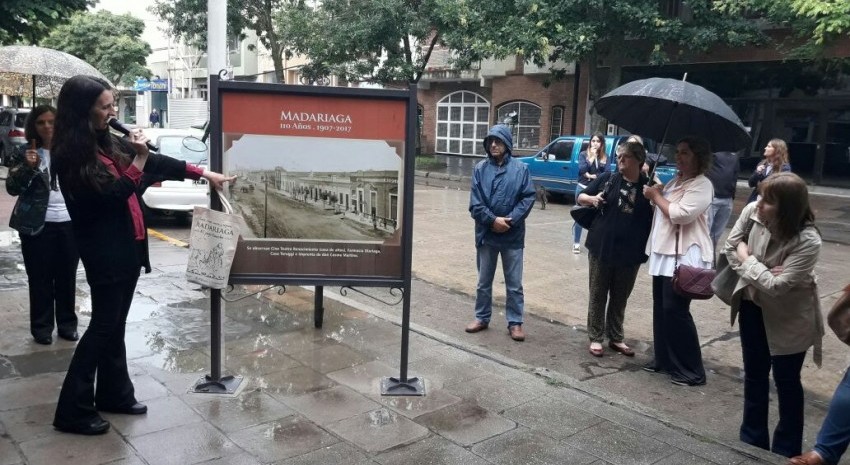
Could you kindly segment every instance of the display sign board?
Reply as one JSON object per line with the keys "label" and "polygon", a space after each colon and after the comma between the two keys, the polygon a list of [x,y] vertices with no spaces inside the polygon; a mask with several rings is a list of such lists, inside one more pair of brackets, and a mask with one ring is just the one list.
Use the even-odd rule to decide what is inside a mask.
{"label": "display sign board", "polygon": [[160,92],[168,92],[169,88],[169,79],[154,79],[148,80],[144,78],[137,78],[133,86],[133,90],[139,92],[147,91]]}
{"label": "display sign board", "polygon": [[412,150],[411,108],[417,108],[409,91],[397,91],[276,85],[220,81],[221,162],[224,173],[237,175],[237,181],[229,186],[227,194],[235,212],[242,220],[242,233],[231,270],[231,283],[292,282],[321,285],[327,283],[398,286],[409,274],[409,263],[405,264],[411,241],[403,233],[405,222],[412,222],[412,181]]}

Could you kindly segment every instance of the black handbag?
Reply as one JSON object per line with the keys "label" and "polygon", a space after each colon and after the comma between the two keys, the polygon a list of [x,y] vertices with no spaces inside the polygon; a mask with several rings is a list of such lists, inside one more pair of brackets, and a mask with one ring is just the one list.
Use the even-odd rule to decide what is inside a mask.
{"label": "black handbag", "polygon": [[593,206],[576,205],[570,210],[570,214],[576,223],[586,230],[590,230],[594,221],[599,213],[599,209]]}
{"label": "black handbag", "polygon": [[672,280],[672,289],[678,294],[689,299],[704,300],[709,299],[714,296],[714,292],[712,288],[712,283],[716,276],[716,270],[712,268],[708,269],[678,264],[679,248],[679,238],[681,234],[680,226],[677,225],[676,243],[675,252],[675,268]]}
{"label": "black handbag", "polygon": [[[595,220],[601,213],[601,209],[593,206],[581,205],[578,204],[578,195],[576,195],[575,204],[570,211],[570,214],[576,223],[584,229],[590,230]],[[609,177],[603,189],[603,198],[607,198],[612,182],[612,178],[620,173],[615,173]]]}

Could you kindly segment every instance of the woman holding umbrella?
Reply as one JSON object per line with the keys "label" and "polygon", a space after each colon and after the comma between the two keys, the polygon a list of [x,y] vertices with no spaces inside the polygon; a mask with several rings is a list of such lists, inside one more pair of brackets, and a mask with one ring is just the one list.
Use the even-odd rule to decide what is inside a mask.
{"label": "woman holding umbrella", "polygon": [[643,194],[643,187],[650,179],[640,170],[647,156],[643,145],[635,142],[628,142],[617,147],[617,173],[607,172],[600,174],[577,198],[579,204],[604,209],[604,214],[597,215],[593,229],[589,231],[586,244],[588,250],[589,272],[588,333],[590,341],[589,351],[593,356],[602,357],[604,353],[602,342],[606,335],[609,340],[609,348],[626,356],[634,356],[635,352],[624,343],[623,324],[627,301],[632,291],[640,266],[647,258],[644,251],[652,222],[653,209]]}
{"label": "woman holding umbrella", "polygon": [[104,434],[110,426],[97,411],[134,415],[145,414],[148,406],[137,402],[128,371],[124,338],[126,321],[141,268],[150,273],[146,231],[139,198],[139,187],[143,173],[164,179],[205,178],[218,189],[223,182],[235,179],[189,165],[184,161],[149,153],[146,136],[137,130],[131,131],[128,142],[110,134],[108,123],[115,115],[113,90],[105,80],[87,76],[75,76],[65,83],[59,93],[51,170],[51,182],[58,180],[70,214],[75,237],[91,291],[91,320],[75,351],[60,393],[53,424],[59,431],[87,435]]}
{"label": "woman holding umbrella", "polygon": [[711,165],[711,152],[708,142],[701,138],[685,137],[678,142],[675,156],[678,175],[665,185],[644,186],[644,196],[656,206],[652,228],[646,247],[649,271],[652,276],[654,359],[644,366],[645,371],[667,373],[674,384],[685,386],[704,385],[706,381],[697,330],[689,309],[691,300],[674,292],[672,282],[676,260],[682,264],[703,268],[712,268],[714,259],[707,221],[707,211],[712,201],[713,191],[711,182],[704,174]]}
{"label": "woman holding umbrella", "polygon": [[770,140],[764,149],[764,160],[759,163],[749,179],[749,185],[753,190],[746,203],[751,203],[757,199],[759,184],[770,175],[774,173],[791,171],[791,166],[789,160],[789,152],[786,142],[781,139],[775,138]]}

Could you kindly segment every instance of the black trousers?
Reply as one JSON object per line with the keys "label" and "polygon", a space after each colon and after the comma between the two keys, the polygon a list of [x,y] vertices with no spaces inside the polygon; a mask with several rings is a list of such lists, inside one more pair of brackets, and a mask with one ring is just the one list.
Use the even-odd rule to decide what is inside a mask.
{"label": "black trousers", "polygon": [[701,385],[706,383],[706,379],[697,330],[689,310],[691,299],[676,294],[672,287],[672,278],[663,276],[653,276],[652,282],[653,300],[653,338],[654,342],[655,368],[670,375],[673,380],[687,383],[691,385]]}
{"label": "black trousers", "polygon": [[[743,300],[741,304],[738,316],[744,368],[744,401],[743,416],[739,434],[741,441],[787,457],[801,455],[804,423],[804,392],[801,380],[801,371],[805,358],[806,352],[784,355],[772,355],[769,348],[761,308],[751,301]],[[769,396],[769,377],[772,370],[778,401],[779,421],[773,433],[772,448],[768,426]]]}
{"label": "black trousers", "polygon": [[55,323],[61,333],[70,333],[76,331],[78,322],[75,310],[76,274],[79,261],[79,256],[74,239],[70,221],[65,222],[47,222],[41,233],[35,236],[21,235],[21,246],[29,287],[31,334],[35,337],[50,336],[53,332]]}
{"label": "black trousers", "polygon": [[78,344],[70,365],[61,390],[55,416],[55,420],[65,424],[82,423],[92,420],[97,415],[95,404],[101,408],[116,408],[129,407],[136,403],[133,385],[128,374],[124,336],[127,317],[132,301],[138,277],[137,273],[133,278],[115,283],[91,286],[92,310],[91,322]]}

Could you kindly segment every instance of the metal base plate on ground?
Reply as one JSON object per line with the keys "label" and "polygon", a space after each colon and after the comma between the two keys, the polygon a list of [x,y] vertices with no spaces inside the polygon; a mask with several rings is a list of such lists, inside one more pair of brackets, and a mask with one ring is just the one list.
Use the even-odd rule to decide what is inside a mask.
{"label": "metal base plate on ground", "polygon": [[388,396],[425,396],[425,390],[424,379],[415,377],[409,377],[406,381],[402,381],[398,378],[390,377],[384,377],[381,381],[381,395]]}
{"label": "metal base plate on ground", "polygon": [[192,392],[206,394],[233,394],[238,390],[243,379],[243,376],[225,376],[218,380],[213,380],[209,375],[205,375],[196,382],[192,388]]}

